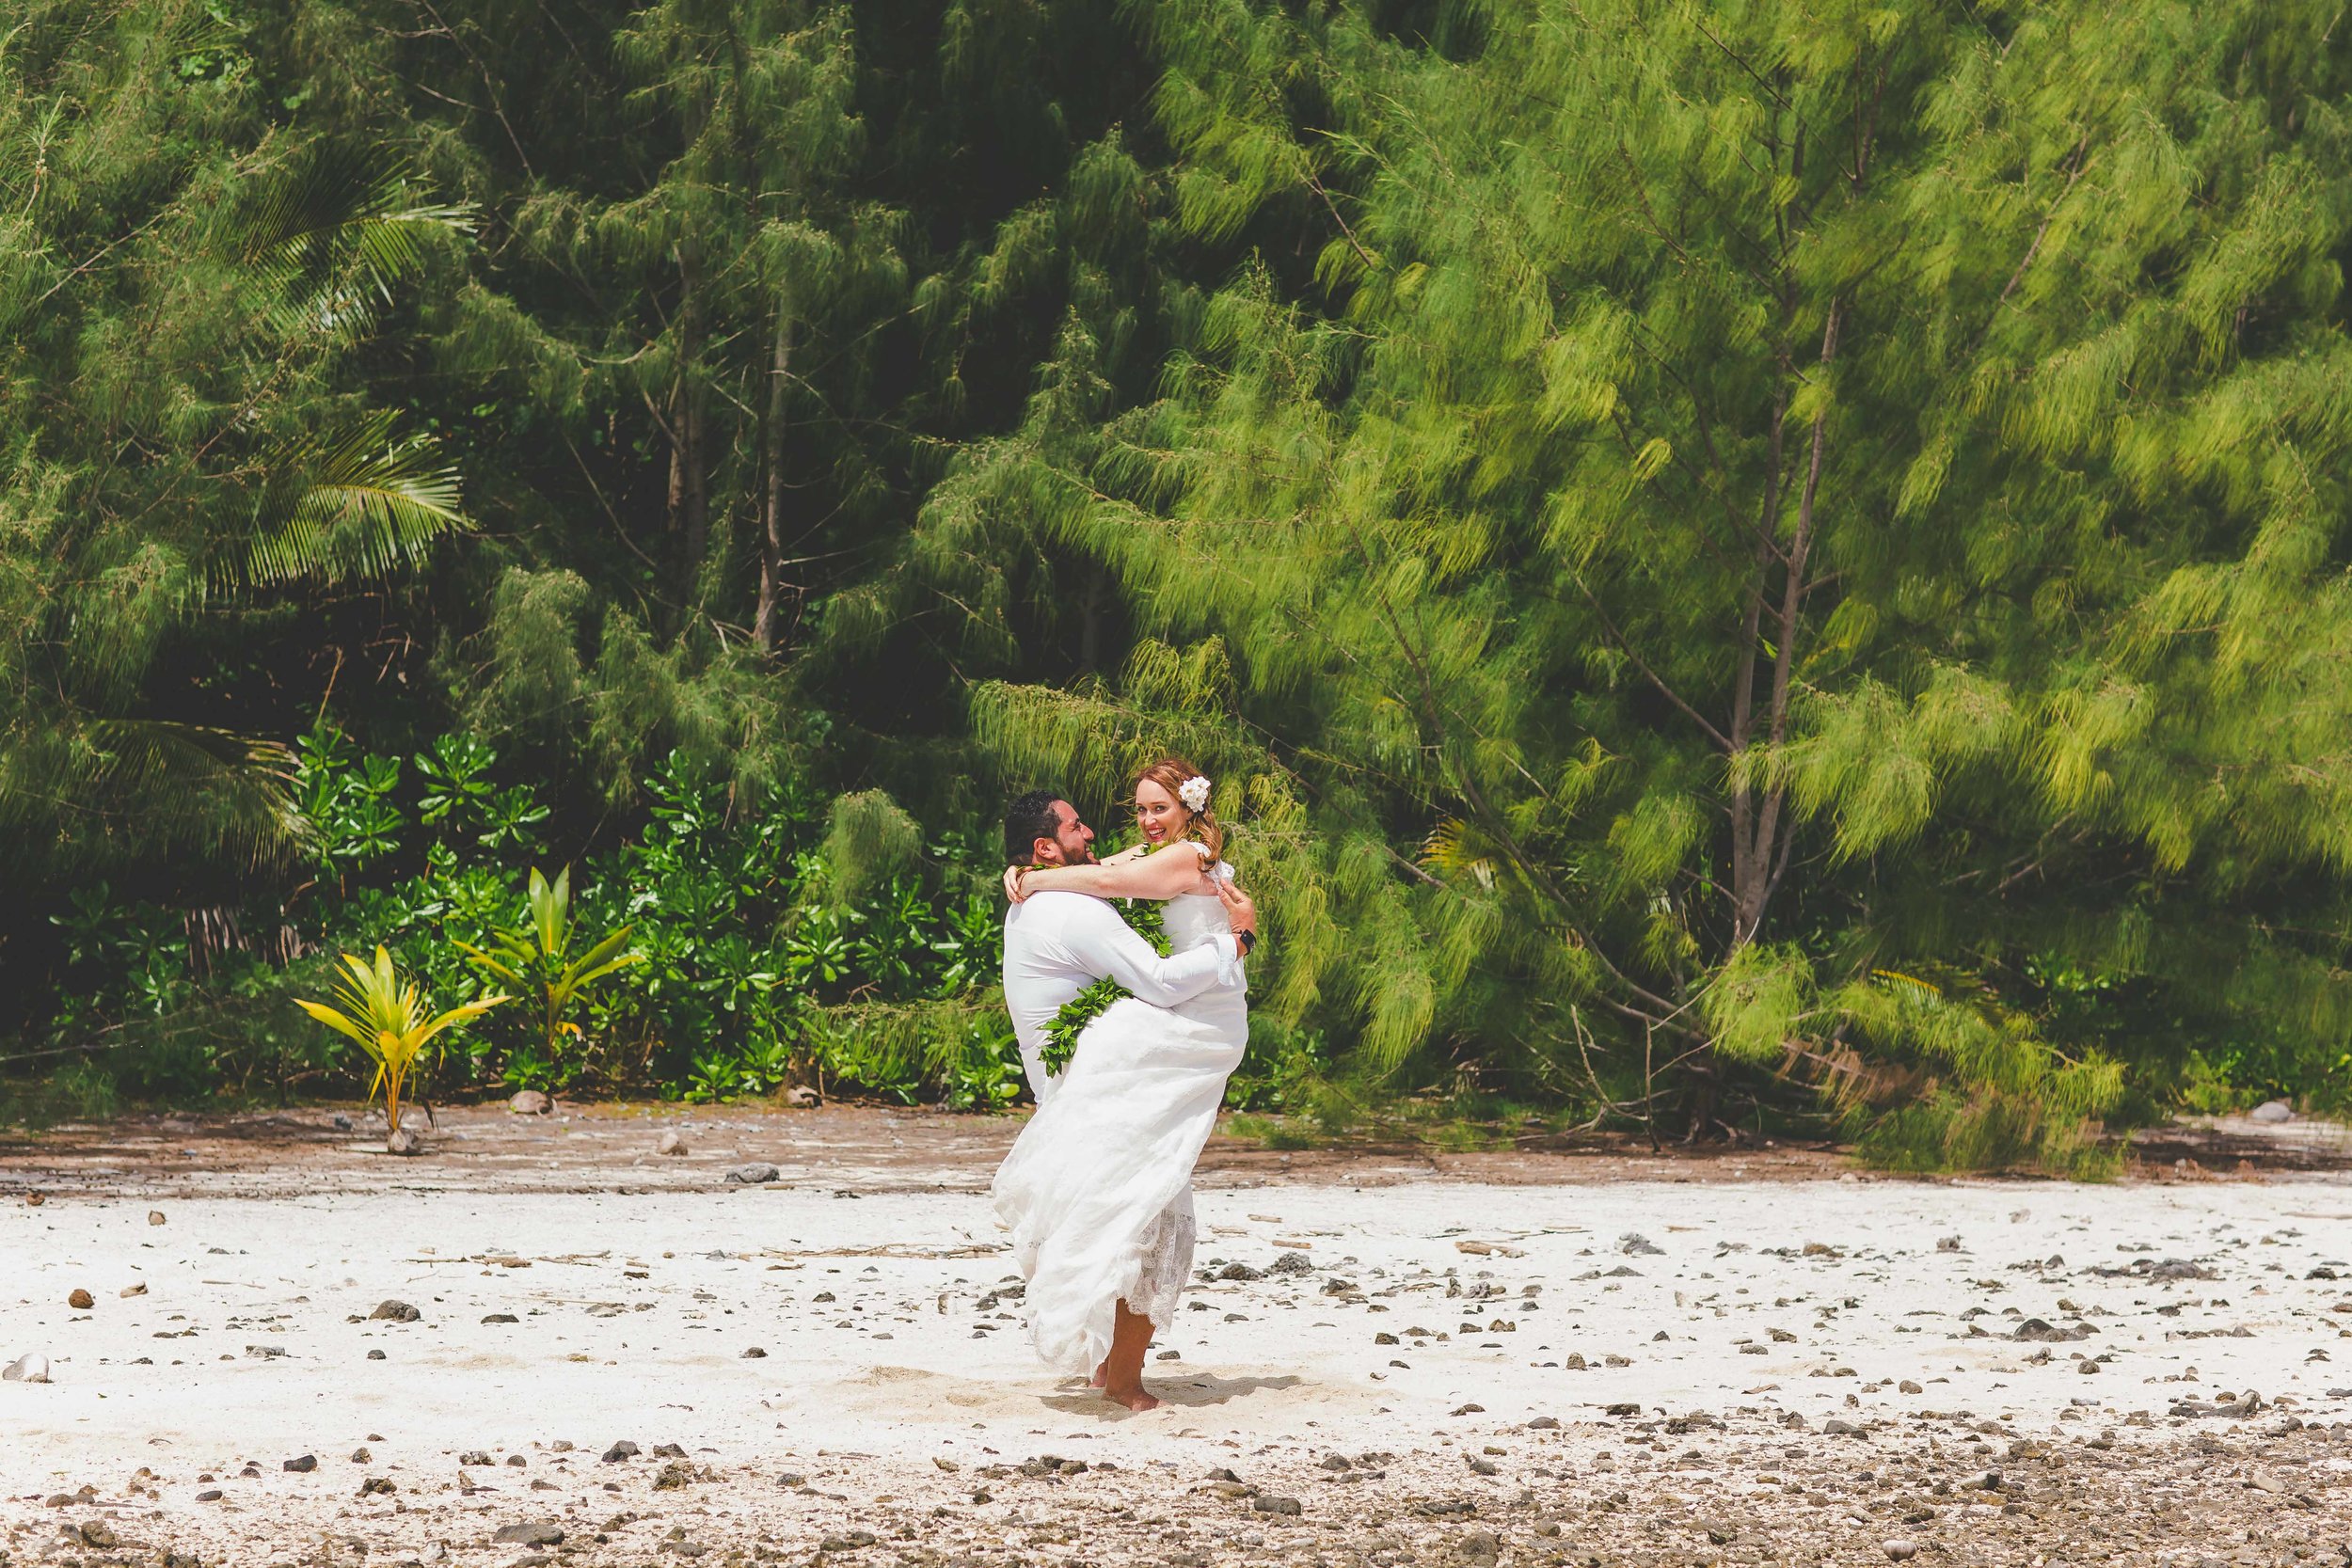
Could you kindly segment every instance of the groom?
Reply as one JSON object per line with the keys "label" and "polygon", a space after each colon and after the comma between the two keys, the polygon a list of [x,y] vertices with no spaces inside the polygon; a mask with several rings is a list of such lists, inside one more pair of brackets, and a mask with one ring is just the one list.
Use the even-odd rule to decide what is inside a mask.
{"label": "groom", "polygon": [[[1216,982],[1221,967],[1241,955],[1240,933],[1257,930],[1255,904],[1237,886],[1223,884],[1234,948],[1213,942],[1164,959],[1102,899],[1069,892],[1041,892],[1008,908],[1002,973],[1005,996],[1032,1094],[1042,1104],[1055,1083],[1044,1069],[1041,1054],[1046,1031],[1062,1006],[1100,977],[1111,977],[1140,1000],[1163,1008],[1189,1000]],[[1032,790],[1009,805],[1004,825],[1007,864],[1081,865],[1094,863],[1093,833],[1066,798],[1049,790]]]}
{"label": "groom", "polygon": [[[1041,1061],[1047,1029],[1062,1007],[1096,980],[1107,976],[1148,1004],[1165,1008],[1188,1000],[1217,983],[1221,968],[1242,956],[1241,933],[1256,931],[1256,910],[1248,895],[1229,882],[1220,884],[1232,936],[1163,958],[1102,899],[1072,892],[1041,891],[1007,911],[1002,986],[1032,1095],[1042,1106],[1055,1086]],[[1094,863],[1093,833],[1066,799],[1052,791],[1035,789],[1013,800],[1003,823],[1008,865],[1079,865]],[[1116,1308],[1112,1347],[1094,1382],[1135,1409],[1150,1408],[1139,1380],[1153,1324],[1120,1302]]]}

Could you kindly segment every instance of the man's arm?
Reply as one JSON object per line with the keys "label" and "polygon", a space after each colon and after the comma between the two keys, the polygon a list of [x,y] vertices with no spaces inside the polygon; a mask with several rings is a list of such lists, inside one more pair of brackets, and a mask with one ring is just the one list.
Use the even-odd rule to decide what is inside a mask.
{"label": "man's arm", "polygon": [[1073,958],[1091,974],[1111,978],[1140,999],[1164,1007],[1186,1001],[1231,976],[1239,953],[1238,941],[1230,932],[1206,944],[1163,958],[1104,902],[1080,896],[1069,911],[1062,936]]}

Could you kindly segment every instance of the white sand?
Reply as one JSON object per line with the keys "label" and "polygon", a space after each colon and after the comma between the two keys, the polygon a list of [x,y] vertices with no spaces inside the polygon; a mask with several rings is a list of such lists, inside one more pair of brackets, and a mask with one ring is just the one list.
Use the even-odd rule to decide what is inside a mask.
{"label": "white sand", "polygon": [[[390,1191],[262,1201],[72,1197],[0,1209],[0,1361],[32,1350],[53,1359],[53,1384],[0,1383],[0,1517],[27,1529],[43,1495],[87,1483],[117,1496],[140,1465],[152,1471],[161,1515],[207,1533],[349,1516],[362,1474],[392,1477],[406,1495],[455,1485],[466,1450],[526,1454],[528,1466],[469,1471],[491,1513],[594,1512],[615,1473],[596,1456],[619,1438],[768,1474],[872,1455],[860,1500],[938,1478],[933,1456],[971,1467],[1050,1450],[1127,1466],[1170,1461],[1187,1480],[1249,1453],[1426,1449],[1550,1415],[1581,1433],[1613,1401],[1655,1410],[1898,1422],[1922,1410],[2074,1433],[2146,1412],[2162,1429],[2171,1398],[2257,1388],[2273,1406],[2324,1426],[2351,1413],[2352,1331],[2352,1190],[2328,1180],[2080,1186],[1848,1180],[1767,1185],[1644,1183],[1583,1187],[1280,1185],[1201,1193],[1201,1263],[1305,1256],[1313,1275],[1200,1286],[1151,1370],[1168,1407],[1133,1418],[1040,1372],[1006,1304],[977,1306],[1009,1271],[980,1194],[900,1192],[842,1198],[820,1187],[590,1195]],[[2147,1259],[2201,1259],[2218,1277],[2166,1283],[2096,1275]],[[2005,1338],[2023,1316],[2095,1326],[2090,1338],[2043,1347]],[[423,1321],[403,1325],[366,1318],[388,1297],[413,1303]],[[220,1478],[226,1501],[196,1504],[199,1471]],[[1621,1253],[1624,1233],[1644,1235],[1663,1256]],[[284,1474],[282,1460],[315,1453],[315,1474]],[[1359,1300],[1322,1293],[1332,1277],[1354,1282]],[[2095,1376],[2074,1370],[2082,1355],[2113,1355]],[[66,1306],[77,1286],[97,1298],[89,1312]],[[1448,1278],[1490,1297],[1449,1299]]]}

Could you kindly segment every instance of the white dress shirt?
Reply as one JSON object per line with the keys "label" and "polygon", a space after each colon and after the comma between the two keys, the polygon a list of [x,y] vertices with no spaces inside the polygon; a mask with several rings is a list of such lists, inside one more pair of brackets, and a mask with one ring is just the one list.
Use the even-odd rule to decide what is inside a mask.
{"label": "white dress shirt", "polygon": [[1041,1105],[1053,1088],[1041,1056],[1046,1030],[1061,1007],[1095,980],[1108,976],[1146,1004],[1173,1007],[1237,976],[1239,941],[1231,933],[1163,958],[1104,900],[1073,892],[1040,892],[1007,911],[1002,986],[1033,1095]]}

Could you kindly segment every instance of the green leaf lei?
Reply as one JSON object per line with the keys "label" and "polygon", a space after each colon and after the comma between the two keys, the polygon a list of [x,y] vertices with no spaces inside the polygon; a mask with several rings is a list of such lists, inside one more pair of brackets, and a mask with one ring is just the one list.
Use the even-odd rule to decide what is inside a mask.
{"label": "green leaf lei", "polygon": [[[1061,1007],[1047,1027],[1040,1056],[1049,1076],[1058,1077],[1066,1069],[1086,1028],[1116,1002],[1132,996],[1132,992],[1107,977],[1095,980]],[[1165,905],[1150,899],[1119,899],[1110,901],[1122,919],[1162,957],[1168,957],[1168,942],[1164,931]]]}

